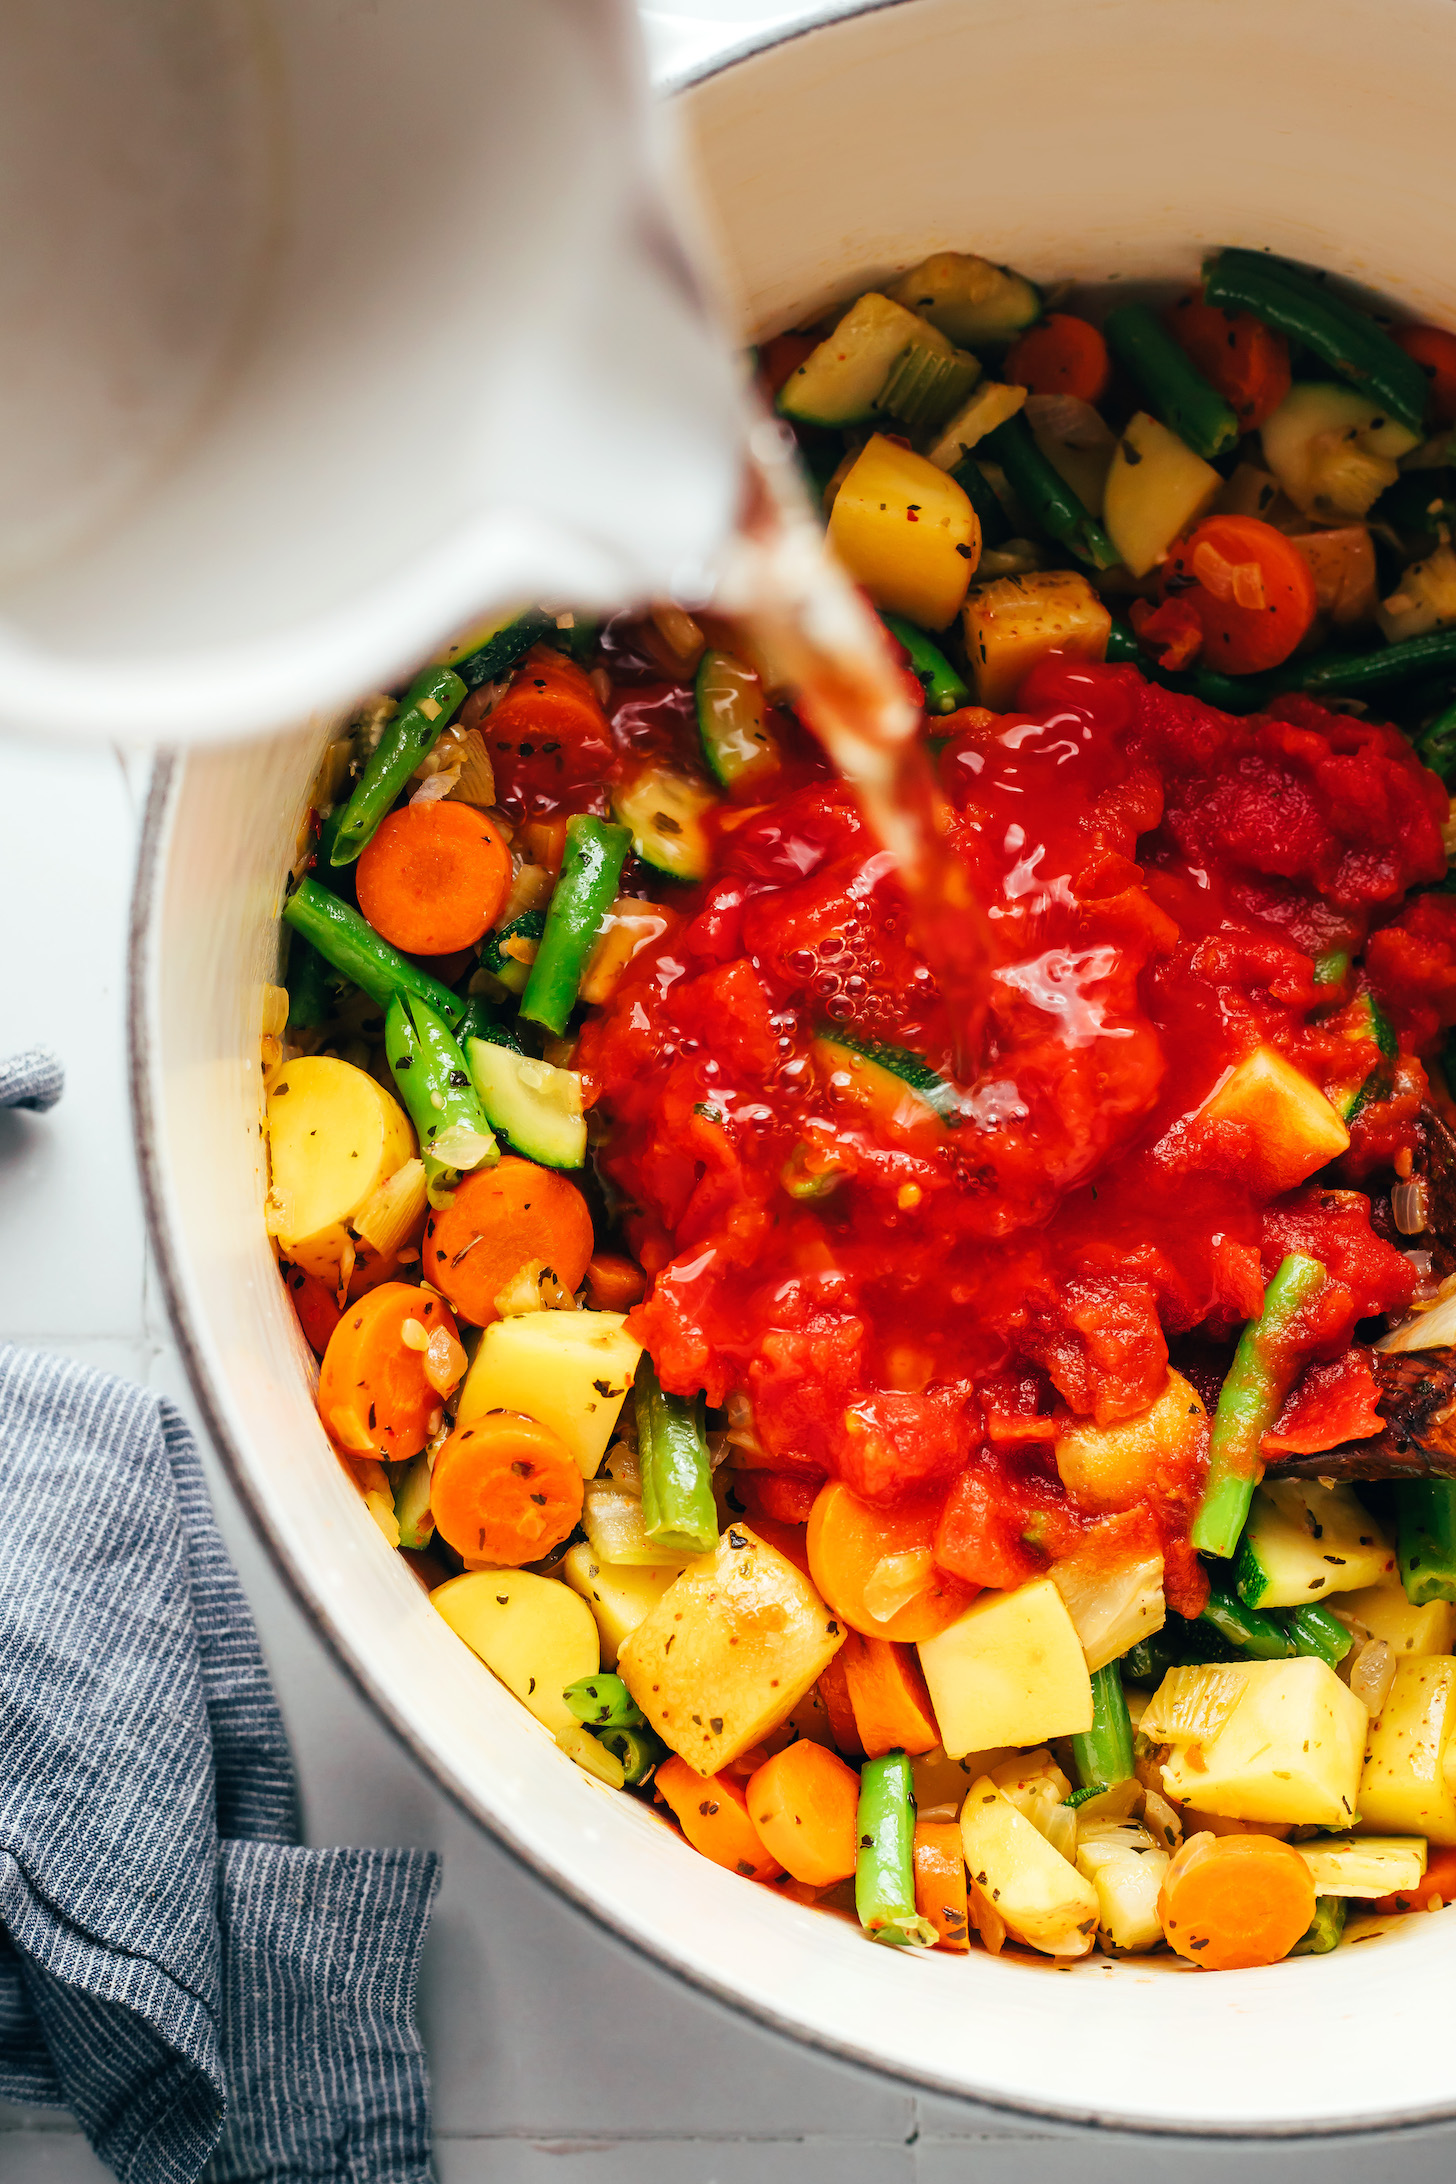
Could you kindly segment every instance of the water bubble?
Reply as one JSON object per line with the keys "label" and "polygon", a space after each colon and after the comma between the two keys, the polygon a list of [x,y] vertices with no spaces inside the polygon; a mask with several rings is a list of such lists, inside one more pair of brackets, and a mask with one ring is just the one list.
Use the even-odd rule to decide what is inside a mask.
{"label": "water bubble", "polygon": [[838,1022],[846,1021],[855,1014],[855,1004],[843,995],[835,995],[826,1002],[825,1013],[832,1020]]}
{"label": "water bubble", "polygon": [[818,952],[821,959],[831,960],[843,953],[846,945],[844,938],[832,933],[820,942]]}
{"label": "water bubble", "polygon": [[788,969],[798,975],[808,976],[815,969],[817,960],[813,949],[799,948],[790,952],[785,959]]}

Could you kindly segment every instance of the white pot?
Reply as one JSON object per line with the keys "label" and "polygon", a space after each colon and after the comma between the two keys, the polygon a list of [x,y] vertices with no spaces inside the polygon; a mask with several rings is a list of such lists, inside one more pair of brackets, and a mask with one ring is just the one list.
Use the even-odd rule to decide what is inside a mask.
{"label": "white pot", "polygon": [[[808,2041],[924,2084],[1041,2115],[1220,2133],[1327,2131],[1456,2114],[1456,2066],[1448,2028],[1456,1911],[1410,1919],[1387,1939],[1262,1971],[1208,1977],[1165,1961],[1085,1959],[1077,1968],[880,1950],[846,1924],[745,1885],[673,1840],[644,1808],[586,1779],[450,1633],[384,1543],[328,1451],[310,1405],[308,1364],[263,1236],[258,1054],[261,985],[273,975],[282,882],[320,733],[164,765],[151,806],[138,894],[133,1005],[137,1128],[155,1242],[200,1404],[257,1521],[300,1598],[387,1719],[439,1779],[528,1863],[618,1931],[707,1989]],[[1456,184],[1456,8],[1437,0],[955,0],[905,0],[768,45],[682,90],[752,331],[769,331],[852,285],[939,246],[970,246],[1046,277],[1191,273],[1206,244],[1266,244],[1358,278],[1456,327],[1456,259],[1448,235]]]}

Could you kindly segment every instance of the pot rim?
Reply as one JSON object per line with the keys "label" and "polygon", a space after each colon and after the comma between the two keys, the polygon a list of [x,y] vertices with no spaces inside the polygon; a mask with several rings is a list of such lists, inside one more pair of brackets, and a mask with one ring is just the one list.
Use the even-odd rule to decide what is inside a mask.
{"label": "pot rim", "polygon": [[[798,2044],[885,2080],[1015,2119],[1152,2140],[1284,2144],[1416,2135],[1456,2120],[1456,2091],[1448,2101],[1381,2114],[1338,2115],[1270,2125],[1219,2118],[1181,2122],[1010,2095],[993,2087],[975,2087],[888,2061],[868,2048],[829,2036],[748,1997],[652,1943],[542,1858],[531,1843],[469,1794],[376,1683],[365,1661],[348,1649],[299,1568],[280,1543],[228,1418],[226,1400],[214,1384],[188,1299],[186,1273],[174,1249],[166,1203],[165,1166],[153,1076],[155,1049],[149,1017],[160,938],[160,911],[173,816],[187,757],[205,763],[206,749],[190,754],[164,748],[154,759],[140,836],[128,938],[127,1003],[128,1079],[138,1171],[148,1231],[170,1322],[203,1421],[234,1489],[273,1564],[310,1626],[394,1737],[460,1811],[486,1831],[516,1863],[627,1948],[709,2000]],[[689,90],[779,47],[860,16],[916,5],[918,0],[827,0],[811,16],[751,33],[713,57],[662,73],[654,88],[665,98]]]}

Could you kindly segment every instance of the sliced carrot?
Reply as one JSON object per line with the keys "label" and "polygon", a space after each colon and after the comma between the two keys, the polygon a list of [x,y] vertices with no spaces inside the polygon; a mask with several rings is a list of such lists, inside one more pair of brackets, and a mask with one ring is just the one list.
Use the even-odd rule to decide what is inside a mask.
{"label": "sliced carrot", "polygon": [[[347,1455],[397,1461],[415,1455],[426,1443],[433,1419],[441,1412],[442,1396],[427,1375],[426,1349],[417,1334],[428,1336],[442,1326],[455,1338],[457,1325],[448,1307],[428,1289],[392,1281],[375,1288],[345,1311],[328,1343],[321,1367],[317,1406],[326,1429]],[[406,1340],[405,1330],[414,1322],[415,1340]]]}
{"label": "sliced carrot", "polygon": [[644,1297],[647,1276],[635,1262],[623,1256],[599,1252],[593,1254],[586,1271],[586,1283],[588,1300],[592,1308],[599,1310],[627,1311]]}
{"label": "sliced carrot", "polygon": [[556,1434],[536,1421],[508,1413],[491,1413],[455,1431],[438,1452],[431,1475],[430,1504],[438,1534],[461,1555],[505,1568],[539,1561],[572,1532],[581,1517],[584,1483],[578,1463]]}
{"label": "sliced carrot", "polygon": [[1438,1908],[1456,1901],[1456,1848],[1435,1849],[1430,1855],[1425,1873],[1415,1888],[1395,1892],[1377,1900],[1376,1909],[1382,1912],[1403,1912]]}
{"label": "sliced carrot", "polygon": [[768,399],[773,400],[788,379],[817,347],[818,343],[815,336],[789,332],[772,337],[761,345],[758,352],[758,376]]}
{"label": "sliced carrot", "polygon": [[432,1213],[426,1227],[423,1254],[424,1276],[444,1293],[465,1321],[482,1327],[499,1317],[495,1299],[533,1264],[549,1268],[564,1289],[575,1291],[582,1283],[594,1248],[591,1216],[581,1192],[562,1175],[508,1155],[493,1168],[476,1170],[461,1181],[448,1208]]}
{"label": "sliced carrot", "polygon": [[286,1263],[279,1267],[305,1339],[318,1357],[322,1358],[343,1313],[334,1291],[318,1277]]}
{"label": "sliced carrot", "polygon": [[[844,1649],[842,1648],[821,1672],[816,1689],[823,1701],[833,1739],[840,1753],[849,1758],[863,1758],[865,1754],[857,1726],[844,1663]],[[845,1644],[854,1642],[848,1637]]]}
{"label": "sliced carrot", "polygon": [[1289,350],[1285,337],[1249,313],[1228,311],[1205,302],[1201,287],[1196,287],[1174,304],[1167,314],[1167,325],[1182,349],[1234,410],[1244,431],[1256,430],[1282,402],[1291,385]]}
{"label": "sliced carrot", "polygon": [[1099,329],[1086,320],[1072,314],[1052,313],[1022,335],[1009,351],[1005,365],[1005,380],[1037,394],[1074,396],[1090,403],[1097,403],[1106,392],[1110,377],[1110,361],[1106,343]]}
{"label": "sliced carrot", "polygon": [[1315,1914],[1315,1889],[1308,1865],[1293,1846],[1262,1834],[1213,1836],[1204,1832],[1187,1839],[1169,1865],[1157,1904],[1167,1942],[1176,1952],[1205,1969],[1222,1970],[1262,1967],[1283,1959],[1306,1932]]}
{"label": "sliced carrot", "polygon": [[1456,335],[1429,325],[1413,325],[1392,329],[1393,337],[1400,347],[1422,367],[1431,382],[1430,415],[1433,422],[1444,426],[1456,422]]}
{"label": "sliced carrot", "polygon": [[558,814],[586,808],[611,772],[616,756],[610,726],[587,671],[555,648],[538,644],[526,654],[505,695],[479,723],[494,768],[497,800],[514,819],[553,821]]}
{"label": "sliced carrot", "polygon": [[747,1787],[748,1812],[765,1848],[795,1879],[819,1888],[853,1876],[857,1864],[859,1776],[819,1743],[800,1740],[771,1757],[752,1774]]}
{"label": "sliced carrot", "polygon": [[407,805],[385,817],[355,865],[359,908],[373,928],[394,946],[415,955],[434,957],[475,946],[493,924],[511,881],[511,854],[499,830],[485,813],[465,803],[442,801]]}
{"label": "sliced carrot", "polygon": [[1209,516],[1174,547],[1164,567],[1164,586],[1195,610],[1203,629],[1203,663],[1226,673],[1245,674],[1273,668],[1287,659],[1310,630],[1318,608],[1314,575],[1298,544],[1256,517]]}
{"label": "sliced carrot", "polygon": [[897,1749],[916,1756],[934,1749],[941,1739],[926,1686],[913,1647],[849,1633],[837,1659],[842,1661],[859,1740],[867,1757],[878,1757]]}
{"label": "sliced carrot", "polygon": [[654,1785],[674,1814],[689,1844],[710,1860],[753,1880],[768,1881],[777,1877],[782,1870],[759,1837],[749,1813],[745,1785],[727,1775],[700,1777],[675,1755],[671,1755],[655,1770]]}
{"label": "sliced carrot", "polygon": [[969,1951],[969,1923],[966,1870],[959,1822],[916,1821],[913,1856],[916,1911],[934,1926],[939,1937],[936,1946],[946,1951],[963,1952]]}
{"label": "sliced carrot", "polygon": [[[927,1640],[954,1621],[975,1596],[976,1589],[936,1568],[932,1556],[940,1503],[913,1503],[894,1509],[872,1508],[838,1480],[821,1488],[809,1516],[807,1538],[811,1575],[823,1599],[852,1629],[866,1636],[912,1644]],[[875,1616],[870,1607],[889,1605],[898,1589],[913,1583],[918,1570],[923,1572],[923,1587],[887,1617]]]}

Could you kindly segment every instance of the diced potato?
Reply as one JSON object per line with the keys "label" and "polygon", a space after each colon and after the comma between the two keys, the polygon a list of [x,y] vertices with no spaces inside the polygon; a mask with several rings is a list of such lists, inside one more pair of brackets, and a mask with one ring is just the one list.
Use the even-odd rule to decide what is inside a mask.
{"label": "diced potato", "polygon": [[1090,1541],[1082,1550],[1053,1564],[1048,1572],[1067,1606],[1091,1673],[1121,1655],[1162,1628],[1166,1619],[1162,1555],[1156,1554],[1113,1563]]}
{"label": "diced potato", "polygon": [[1223,1726],[1208,1743],[1192,1741],[1174,1747],[1162,1770],[1166,1794],[1179,1802],[1235,1819],[1323,1826],[1348,1826],[1365,1805],[1356,1802],[1368,1715],[1364,1706],[1322,1660],[1305,1657],[1290,1660],[1219,1665],[1220,1678],[1238,1678],[1245,1688]]}
{"label": "diced potato", "polygon": [[1180,438],[1146,412],[1133,416],[1119,441],[1107,478],[1103,500],[1103,519],[1108,535],[1133,576],[1140,579],[1165,557],[1172,543],[1206,512],[1224,485],[1220,474],[1195,454]]}
{"label": "diced potato", "polygon": [[267,1221],[285,1259],[333,1286],[338,1286],[350,1220],[416,1152],[414,1133],[403,1109],[368,1073],[331,1056],[297,1057],[279,1069],[266,1101],[271,1178]]}
{"label": "diced potato", "polygon": [[1451,1653],[1456,1642],[1456,1606],[1440,1599],[1419,1607],[1410,1604],[1398,1581],[1330,1598],[1327,1604],[1339,1615],[1347,1615],[1365,1626],[1372,1638],[1384,1640],[1398,1657],[1442,1655]]}
{"label": "diced potato", "polygon": [[928,460],[946,471],[954,470],[965,454],[976,446],[980,440],[1022,409],[1027,399],[1027,388],[989,380],[978,387],[944,427],[927,451]]}
{"label": "diced potato", "polygon": [[1064,1429],[1055,1442],[1055,1461],[1064,1486],[1080,1502],[1100,1509],[1125,1510],[1143,1500],[1158,1473],[1199,1446],[1206,1432],[1204,1404],[1192,1384],[1176,1371],[1170,1371],[1162,1394],[1145,1411],[1103,1427],[1087,1420]]}
{"label": "diced potato", "polygon": [[1456,1659],[1419,1658],[1402,1660],[1378,1722],[1371,1724],[1358,1801],[1361,1831],[1419,1836],[1442,1846],[1456,1845]]}
{"label": "diced potato", "polygon": [[1100,1912],[1096,1888],[1024,1816],[988,1775],[974,1783],[961,1810],[962,1843],[969,1875],[1016,1940],[1050,1954],[1073,1957],[1085,1955],[1092,1945]]}
{"label": "diced potato", "polygon": [[627,1331],[624,1313],[585,1311],[530,1311],[488,1325],[461,1391],[456,1423],[463,1425],[492,1409],[523,1413],[556,1432],[576,1458],[585,1478],[596,1474],[638,1365],[642,1345]]}
{"label": "diced potato", "polygon": [[918,316],[881,293],[869,291],[855,300],[831,333],[788,378],[777,397],[780,412],[801,422],[837,427],[866,422],[875,415],[876,404],[896,363],[912,344],[950,354],[951,342]]}
{"label": "diced potato", "polygon": [[995,1746],[1031,1747],[1051,1737],[1084,1733],[1092,1724],[1093,1707],[1090,1678],[1076,1630],[1053,1580],[1040,1577],[1009,1593],[982,1595],[956,1621],[917,1648],[946,1751],[953,1757]]}
{"label": "diced potato", "polygon": [[1309,565],[1315,581],[1317,610],[1337,629],[1348,629],[1369,621],[1376,609],[1377,573],[1372,536],[1367,526],[1358,523],[1294,536],[1293,543]]}
{"label": "diced potato", "polygon": [[1419,1884],[1427,1865],[1427,1842],[1422,1838],[1363,1835],[1313,1838],[1294,1844],[1309,1867],[1317,1894],[1375,1899],[1399,1891],[1412,1890]]}
{"label": "diced potato", "polygon": [[621,1647],[618,1669],[653,1729],[700,1775],[714,1775],[791,1714],[844,1642],[844,1628],[793,1564],[744,1525],[734,1524],[723,1534],[714,1553],[692,1561]]}
{"label": "diced potato", "polygon": [[1244,1057],[1216,1087],[1194,1120],[1243,1125],[1246,1135],[1239,1152],[1239,1167],[1259,1195],[1276,1195],[1291,1189],[1349,1149],[1349,1131],[1321,1090],[1274,1047],[1263,1044]]}
{"label": "diced potato", "polygon": [[945,628],[960,608],[981,550],[980,524],[963,489],[943,470],[878,433],[871,437],[840,484],[829,519],[828,537],[840,561],[878,606],[934,631]]}
{"label": "diced potato", "polygon": [[964,643],[978,704],[1000,712],[1008,709],[1029,670],[1054,650],[1076,660],[1102,661],[1111,629],[1111,614],[1083,575],[1065,570],[1050,570],[999,579],[976,588],[966,600],[963,621]]}
{"label": "diced potato", "polygon": [[590,1543],[578,1541],[566,1551],[561,1567],[564,1581],[585,1600],[597,1624],[603,1665],[615,1667],[622,1644],[658,1603],[682,1569],[683,1563],[654,1567],[605,1565],[597,1558]]}
{"label": "diced potato", "polygon": [[1137,1820],[1079,1825],[1076,1858],[1077,1871],[1092,1883],[1099,1903],[1099,1931],[1114,1948],[1131,1952],[1146,1951],[1162,1944],[1163,1932],[1158,1910],[1158,1894],[1170,1863],[1169,1854]]}
{"label": "diced potato", "polygon": [[569,1730],[575,1721],[561,1694],[569,1684],[596,1673],[601,1664],[597,1626],[588,1605],[576,1592],[557,1580],[517,1569],[465,1573],[432,1590],[429,1600],[467,1645],[553,1734]]}
{"label": "diced potato", "polygon": [[1456,623],[1456,552],[1444,542],[1429,557],[1406,568],[1395,591],[1380,603],[1375,616],[1386,639],[1395,643]]}
{"label": "diced potato", "polygon": [[1235,1566],[1239,1591],[1246,1604],[1264,1609],[1298,1606],[1347,1585],[1366,1586],[1387,1582],[1396,1569],[1394,1554],[1379,1528],[1350,1488],[1321,1486],[1315,1481],[1290,1480],[1267,1483],[1256,1490]]}

